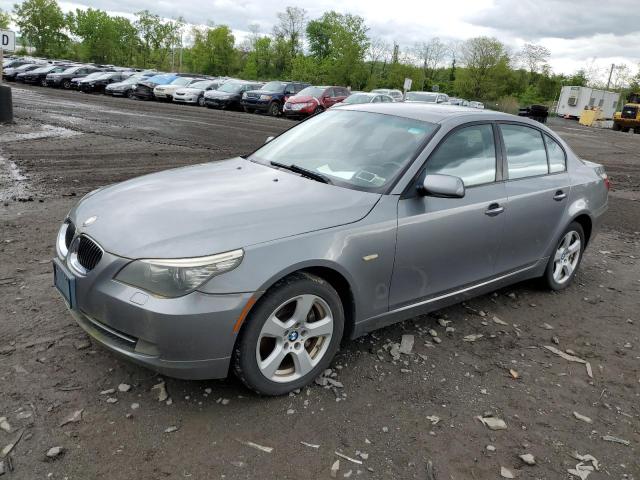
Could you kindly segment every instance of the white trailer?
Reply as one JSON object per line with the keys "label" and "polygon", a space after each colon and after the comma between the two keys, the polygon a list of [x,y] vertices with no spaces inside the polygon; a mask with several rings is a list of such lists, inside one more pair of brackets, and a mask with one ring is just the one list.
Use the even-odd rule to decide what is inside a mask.
{"label": "white trailer", "polygon": [[619,93],[586,87],[574,86],[563,86],[560,95],[556,109],[556,114],[560,116],[579,118],[584,109],[594,107],[599,107],[602,111],[605,119],[612,119],[617,107],[620,95]]}

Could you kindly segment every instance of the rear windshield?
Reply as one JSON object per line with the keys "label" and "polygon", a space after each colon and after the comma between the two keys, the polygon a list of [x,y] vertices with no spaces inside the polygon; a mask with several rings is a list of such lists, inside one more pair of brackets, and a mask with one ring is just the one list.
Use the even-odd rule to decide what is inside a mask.
{"label": "rear windshield", "polygon": [[428,93],[422,92],[408,92],[406,95],[406,100],[414,101],[418,101],[431,103],[435,103],[437,99],[437,94]]}
{"label": "rear windshield", "polygon": [[278,92],[282,91],[285,87],[286,84],[284,82],[276,81],[271,81],[273,82],[269,82],[262,87],[261,90],[269,92]]}
{"label": "rear windshield", "polygon": [[352,94],[343,101],[343,103],[348,104],[357,104],[370,103],[373,97],[369,95],[363,94]]}
{"label": "rear windshield", "polygon": [[326,89],[321,87],[309,86],[311,87],[307,87],[300,91],[297,95],[302,96],[310,96],[312,97],[319,98],[323,93]]}

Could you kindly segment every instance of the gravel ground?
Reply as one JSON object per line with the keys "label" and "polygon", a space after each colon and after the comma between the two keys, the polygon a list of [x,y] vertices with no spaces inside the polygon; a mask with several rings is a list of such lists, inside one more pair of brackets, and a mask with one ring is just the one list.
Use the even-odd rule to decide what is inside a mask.
{"label": "gravel ground", "polygon": [[[585,128],[572,121],[552,120],[551,125],[584,158],[605,164],[614,184],[606,224],[587,251],[575,284],[557,295],[529,281],[426,316],[386,328],[344,345],[330,371],[343,388],[312,386],[293,396],[260,399],[246,390],[235,380],[193,382],[165,379],[170,401],[158,402],[158,375],[123,361],[90,342],[72,320],[52,285],[50,261],[59,224],[78,197],[99,186],[165,168],[220,159],[252,151],[267,138],[293,125],[291,121],[241,113],[212,111],[203,108],[116,99],[40,88],[14,88],[15,125],[0,128],[0,418],[0,449],[15,443],[9,454],[0,453],[0,472],[13,479],[180,479],[267,479],[330,478],[331,467],[339,459],[337,478],[390,479],[498,479],[503,467],[520,479],[566,479],[580,461],[576,456],[593,455],[599,467],[588,479],[640,479],[640,136]],[[411,354],[390,355],[405,334],[416,340]],[[565,360],[544,346],[567,351],[589,363],[593,379],[584,364]],[[506,422],[506,430],[490,430],[475,417],[496,417]],[[536,465],[527,465],[520,455],[533,454]],[[267,452],[247,442],[272,449]],[[582,465],[594,465],[584,456]]]}

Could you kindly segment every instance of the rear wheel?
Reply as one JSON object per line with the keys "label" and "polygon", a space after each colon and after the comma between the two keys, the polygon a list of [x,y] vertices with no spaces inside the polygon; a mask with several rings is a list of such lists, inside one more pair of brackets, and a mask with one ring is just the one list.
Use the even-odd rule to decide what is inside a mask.
{"label": "rear wheel", "polygon": [[280,115],[280,106],[277,102],[273,102],[269,105],[268,110],[268,114],[275,117]]}
{"label": "rear wheel", "polygon": [[306,273],[298,273],[281,280],[260,299],[248,318],[235,347],[233,363],[236,375],[247,386],[258,393],[266,395],[281,395],[309,384],[328,366],[338,349],[344,329],[344,313],[340,298],[334,288],[323,279]]}
{"label": "rear wheel", "polygon": [[62,85],[64,89],[70,89],[72,85],[70,81],[69,80],[65,80]]}
{"label": "rear wheel", "polygon": [[585,236],[582,226],[576,222],[572,222],[565,230],[559,241],[553,254],[550,258],[544,276],[545,282],[550,289],[555,290],[560,290],[565,288],[570,284],[574,277],[580,264],[585,245]]}

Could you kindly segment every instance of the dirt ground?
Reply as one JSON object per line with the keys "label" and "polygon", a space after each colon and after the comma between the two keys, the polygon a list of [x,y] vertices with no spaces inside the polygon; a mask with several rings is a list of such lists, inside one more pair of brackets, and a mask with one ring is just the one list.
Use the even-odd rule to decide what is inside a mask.
{"label": "dirt ground", "polygon": [[[165,379],[170,402],[158,402],[158,375],[119,359],[98,346],[88,343],[52,286],[51,260],[57,228],[70,208],[84,194],[104,184],[171,167],[214,160],[250,152],[268,137],[293,125],[290,121],[240,113],[212,111],[203,108],[116,99],[38,88],[14,88],[15,126],[0,126],[0,418],[0,449],[16,444],[2,460],[6,479],[314,479],[330,478],[330,467],[339,459],[337,478],[388,479],[498,479],[503,466],[520,479],[577,479],[567,472],[581,462],[576,455],[593,455],[599,467],[588,479],[640,479],[640,135],[590,129],[569,121],[553,120],[550,126],[560,133],[582,157],[605,164],[613,184],[606,224],[587,251],[575,284],[556,295],[529,281],[439,312],[389,327],[345,345],[331,366],[344,389],[329,389],[314,385],[293,396],[263,399],[245,390],[237,380],[192,382]],[[388,349],[405,334],[415,335],[413,353],[394,361]],[[594,378],[588,377],[586,365],[566,360],[543,347],[552,346],[589,362]],[[492,415],[506,421],[506,430],[491,431],[475,417]],[[45,455],[53,446],[63,449],[53,460]],[[528,465],[518,456],[532,453],[536,465]],[[473,343],[462,340],[473,333],[484,335]],[[248,442],[272,448],[269,453],[250,446]],[[118,391],[119,384],[130,384],[130,391]],[[80,409],[74,421],[60,425]],[[335,451],[356,460],[341,459]]]}

